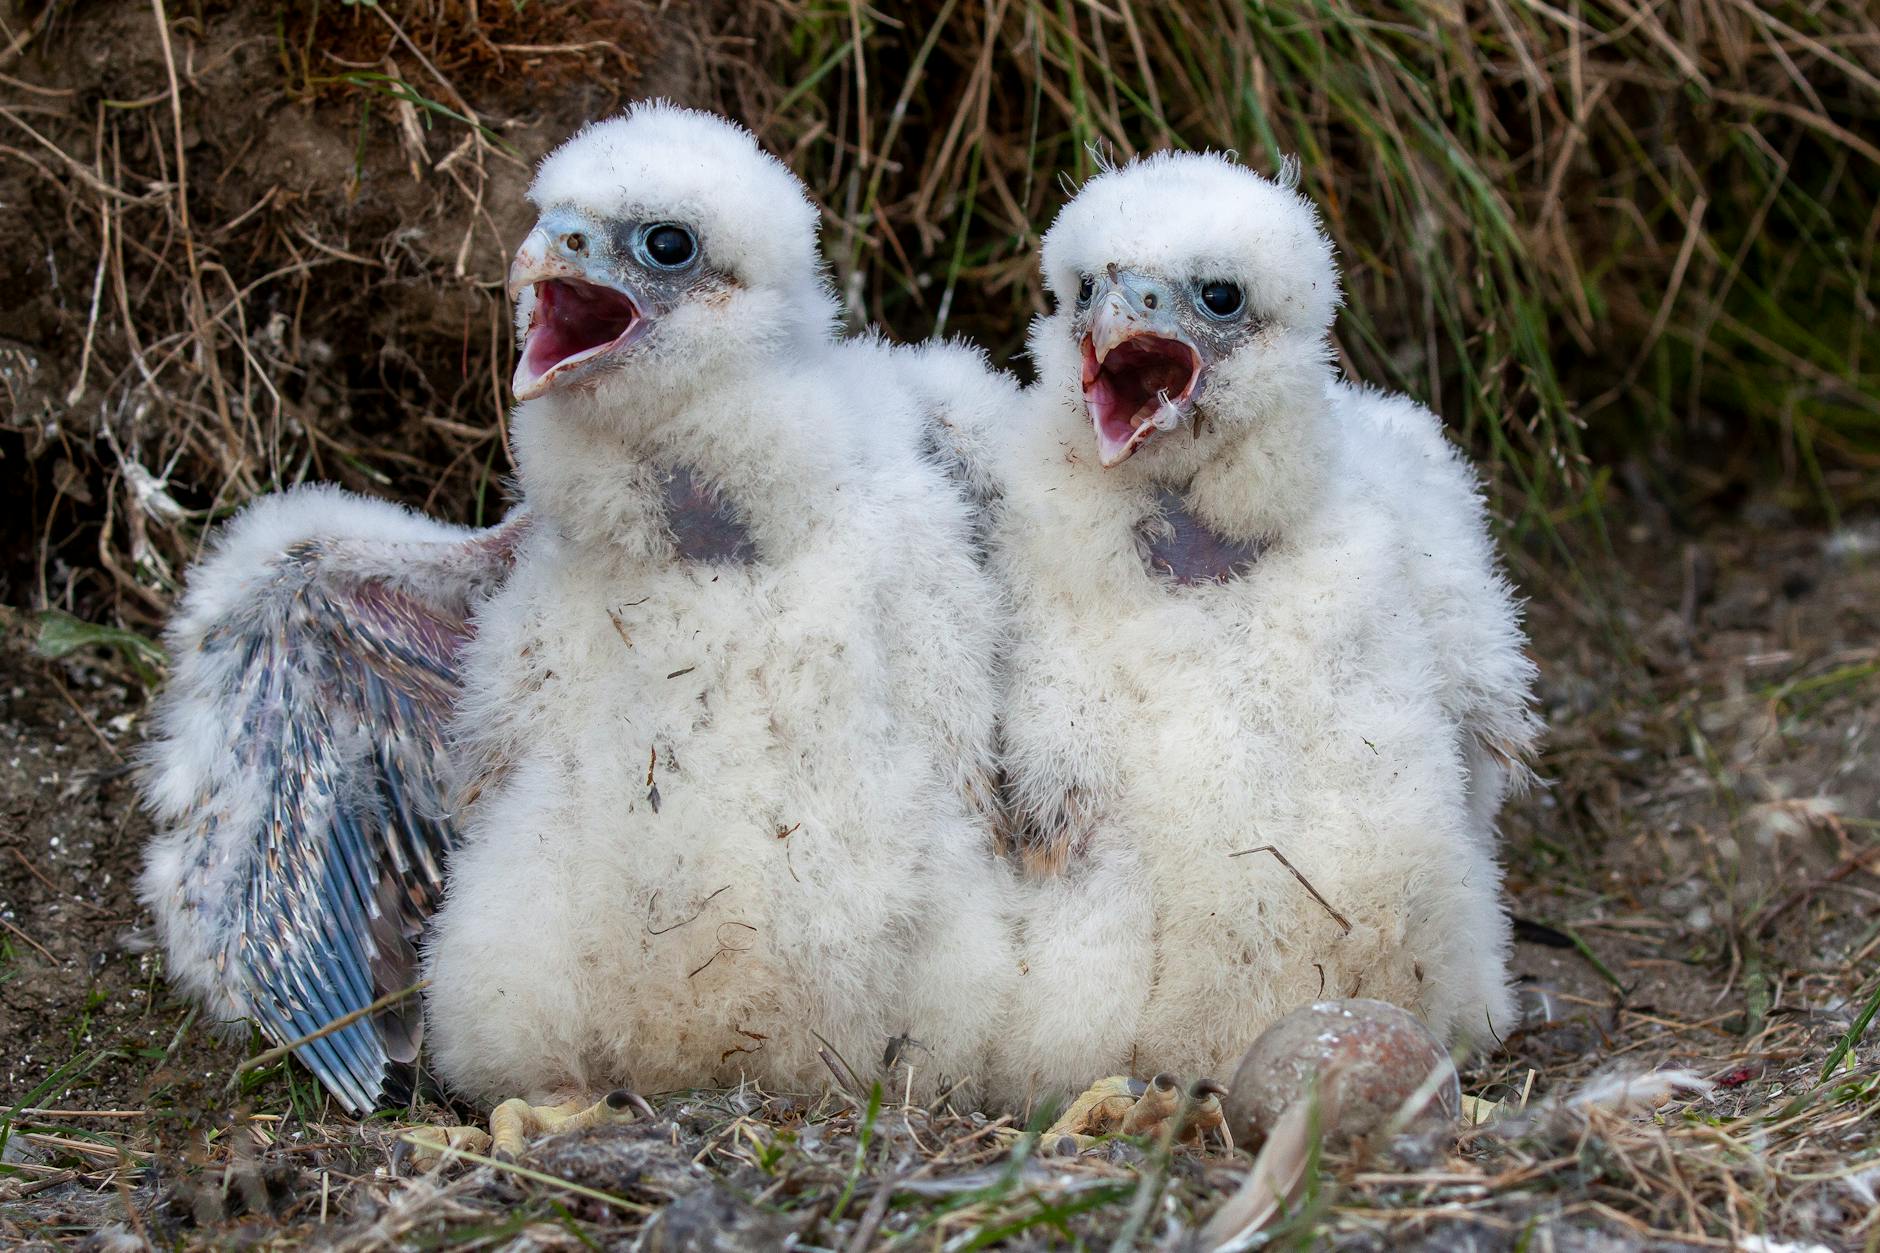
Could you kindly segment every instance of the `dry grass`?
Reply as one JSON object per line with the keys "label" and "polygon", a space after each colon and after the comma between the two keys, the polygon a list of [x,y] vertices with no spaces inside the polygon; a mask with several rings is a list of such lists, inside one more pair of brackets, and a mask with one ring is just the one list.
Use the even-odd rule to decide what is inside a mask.
{"label": "dry grass", "polygon": [[[7,569],[11,598],[148,627],[160,617],[204,523],[256,492],[308,477],[338,478],[461,517],[492,512],[499,491],[510,345],[499,275],[520,226],[524,158],[636,90],[662,91],[744,116],[804,174],[829,211],[828,249],[852,315],[915,339],[944,329],[1012,354],[1042,300],[1031,259],[1040,229],[1100,146],[1123,155],[1166,144],[1230,147],[1267,169],[1295,153],[1342,246],[1351,294],[1341,345],[1356,373],[1430,398],[1487,458],[1515,537],[1568,557],[1561,528],[1609,499],[1612,476],[1682,507],[1768,479],[1828,515],[1872,501],[1880,453],[1874,265],[1880,234],[1880,21],[1866,4],[1600,3],[1092,3],[954,0],[890,10],[784,1],[673,16],[643,5],[307,4],[268,15],[202,8],[172,13],[153,3],[41,8],[0,43],[0,168],[29,219],[13,229],[12,278],[33,297],[5,324],[8,472],[32,507],[38,552]],[[109,66],[84,59],[88,43],[114,50]]]}
{"label": "dry grass", "polygon": [[[397,1134],[383,1124],[355,1126],[262,1088],[239,1109],[188,1122],[171,1108],[93,1109],[47,1106],[14,1110],[8,1122],[27,1151],[4,1185],[13,1212],[0,1208],[0,1233],[51,1241],[111,1224],[164,1247],[236,1240],[290,1248],[317,1238],[330,1247],[590,1247],[640,1234],[649,1248],[695,1247],[702,1230],[732,1248],[771,1249],[793,1236],[805,1247],[852,1249],[1022,1247],[1195,1247],[1195,1235],[1246,1175],[1246,1158],[1169,1152],[1166,1144],[1120,1139],[1074,1158],[1043,1157],[1031,1134],[1012,1144],[1002,1121],[872,1099],[773,1097],[751,1089],[673,1094],[647,1123],[548,1139],[519,1167],[480,1158],[422,1176],[396,1176]],[[1872,1150],[1880,1068],[1872,1059],[1822,1079],[1823,1029],[1789,1022],[1750,1038],[1703,1079],[1602,1090],[1561,1069],[1538,1081],[1558,1095],[1539,1098],[1533,1070],[1499,1079],[1478,1070],[1469,1085],[1500,1105],[1457,1139],[1410,1141],[1306,1158],[1307,1184],[1259,1233],[1269,1247],[1386,1248],[1640,1247],[1738,1248],[1754,1232],[1830,1240],[1833,1248],[1871,1248],[1879,1233],[1872,1196],[1880,1165]],[[1613,1014],[1612,1045],[1639,1045],[1657,1031],[1690,1033],[1702,1025]]]}
{"label": "dry grass", "polygon": [[1012,350],[1040,301],[1031,254],[1069,179],[1091,172],[1095,147],[1126,155],[1160,146],[1233,148],[1267,170],[1297,154],[1307,189],[1324,205],[1347,267],[1352,306],[1340,328],[1346,355],[1359,374],[1430,398],[1515,487],[1519,524],[1546,530],[1548,511],[1593,496],[1616,455],[1637,450],[1693,457],[1734,477],[1751,472],[1750,459],[1779,453],[1785,478],[1825,502],[1873,492],[1866,480],[1830,472],[1880,458],[1880,376],[1875,375],[1874,255],[1880,227],[1880,19],[1863,3],[1753,5],[1744,0],[1469,5],[1292,0],[1277,3],[1087,4],[955,0],[885,13],[809,3],[788,7],[783,39],[742,103],[828,199],[839,280],[855,315],[919,335],[938,323]]}
{"label": "dry grass", "polygon": [[[19,240],[24,302],[6,329],[35,339],[1,341],[10,488],[33,512],[12,522],[22,549],[5,570],[10,599],[147,628],[162,617],[206,525],[256,494],[309,478],[337,479],[464,518],[500,510],[510,346],[502,270],[529,167],[517,143],[537,150],[571,122],[516,122],[517,105],[550,97],[568,118],[618,107],[646,41],[646,13],[628,5],[603,22],[502,4],[475,21],[476,5],[305,5],[272,16],[239,10],[176,15],[157,0],[72,14],[52,4],[0,54],[9,100],[0,103],[7,187],[34,211]],[[41,84],[14,76],[39,52]],[[93,45],[112,50],[104,67],[84,59]]]}
{"label": "dry grass", "polygon": [[[1592,1249],[1603,1236],[1723,1248],[1747,1231],[1875,1249],[1880,1056],[1862,1034],[1875,997],[1874,635],[1880,584],[1797,531],[1698,532],[1746,497],[1835,521],[1880,501],[1874,257],[1880,234],[1880,19],[1863,3],[1311,3],[953,0],[897,8],[791,2],[698,9],[441,0],[250,7],[127,2],[29,5],[0,24],[0,275],[20,297],[0,318],[0,481],[14,501],[0,573],[6,602],[51,619],[61,665],[7,661],[38,712],[2,759],[36,754],[39,728],[68,723],[80,791],[6,808],[0,1020],[31,1043],[0,1131],[0,1237],[68,1243],[107,1223],[159,1244],[615,1246],[661,1214],[646,1247],[684,1247],[688,1222],[750,1247],[952,1247],[1180,1243],[1239,1181],[1248,1163],[1128,1145],[1071,1162],[993,1148],[983,1118],[856,1099],[699,1092],[665,1099],[657,1125],[549,1149],[534,1179],[491,1166],[420,1182],[388,1175],[390,1130],[333,1118],[290,1064],[224,1081],[244,1052],[214,1043],[167,997],[149,954],[93,959],[135,916],[122,884],[138,838],[121,774],[159,657],[147,644],[207,526],[257,492],[324,477],[467,519],[499,510],[511,346],[500,280],[530,159],[584,118],[651,90],[743,115],[806,176],[829,214],[825,242],[851,315],[916,339],[941,327],[1011,355],[1041,300],[1031,260],[1039,231],[1099,144],[1125,154],[1164,144],[1229,146],[1266,169],[1295,152],[1340,241],[1351,291],[1341,348],[1356,372],[1433,399],[1490,465],[1546,660],[1554,785],[1513,816],[1509,847],[1518,908],[1568,949],[1522,948],[1534,1014],[1464,1081],[1499,1117],[1449,1143],[1307,1162],[1311,1190],[1270,1235],[1281,1246]],[[1611,1068],[1688,1067],[1714,1085],[1649,1112],[1568,1108],[1567,1097]],[[73,896],[78,867],[36,837],[71,810],[110,829],[117,884]],[[1593,539],[1615,563],[1609,600],[1560,577]]]}

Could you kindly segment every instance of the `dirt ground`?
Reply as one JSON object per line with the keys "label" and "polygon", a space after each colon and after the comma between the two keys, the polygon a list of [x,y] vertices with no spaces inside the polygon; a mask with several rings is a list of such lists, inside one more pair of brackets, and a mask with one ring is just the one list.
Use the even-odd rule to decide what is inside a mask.
{"label": "dirt ground", "polygon": [[[655,24],[651,7],[628,0],[587,7],[438,2],[400,5],[173,5],[168,58],[149,4],[29,5],[13,30],[27,51],[0,48],[0,123],[12,127],[0,169],[0,463],[10,507],[0,511],[0,602],[55,604],[85,619],[155,627],[198,535],[197,523],[259,491],[308,476],[413,501],[451,519],[474,520],[499,500],[511,346],[504,278],[509,251],[527,230],[532,162],[583,121],[615,112],[637,93],[710,98],[698,31],[712,5]],[[170,113],[172,72],[181,103]]]}
{"label": "dirt ground", "polygon": [[[1616,528],[1622,612],[1608,615],[1566,580],[1523,569],[1549,733],[1541,787],[1515,805],[1506,824],[1511,906],[1527,936],[1516,958],[1529,1016],[1499,1051],[1465,1070],[1465,1091],[1489,1099],[1538,1101],[1599,1073],[1683,1066],[1717,1086],[1685,1114],[1718,1122],[1796,1093],[1857,1015],[1880,950],[1880,656],[1880,526],[1852,523],[1824,534],[1763,508],[1686,539],[1645,522]],[[133,884],[148,824],[136,806],[130,770],[146,705],[134,675],[107,654],[51,662],[32,656],[17,626],[0,658],[0,1030],[7,1104],[95,1113],[18,1115],[4,1158],[32,1168],[5,1186],[34,1195],[0,1207],[0,1232],[13,1240],[61,1241],[111,1222],[171,1240],[275,1238],[327,1212],[355,1236],[396,1209],[385,1138],[336,1132],[302,1079],[279,1067],[232,1093],[224,1086],[246,1043],[215,1040],[164,987],[157,958],[141,947]],[[1438,1247],[1509,1247],[1536,1218],[1557,1247],[1608,1247],[1584,1240],[1716,1242],[1717,1227],[1682,1230],[1675,1191],[1655,1202],[1593,1177],[1557,1196],[1517,1191],[1493,1206],[1425,1205],[1409,1218],[1367,1208],[1367,1175],[1350,1173],[1329,1224],[1353,1248],[1378,1229]],[[1736,1196],[1698,1205],[1741,1230],[1787,1229],[1837,1249],[1870,1247],[1876,1231],[1872,1165],[1836,1178],[1832,1163],[1861,1166],[1850,1146],[1871,1146],[1880,1032],[1854,1050],[1850,1123],[1814,1147],[1829,1165],[1740,1182]],[[425,1221],[485,1220],[506,1185],[490,1178]],[[257,1177],[231,1188],[230,1142],[255,1127],[277,1129],[244,1150]],[[705,1185],[685,1170],[641,1190],[655,1202]],[[689,1145],[750,1110],[720,1109],[716,1124],[692,1107]],[[333,1173],[377,1184],[345,1192],[349,1212],[334,1211]],[[241,1111],[279,1110],[243,1127]],[[1204,1171],[1195,1204],[1210,1198]]]}

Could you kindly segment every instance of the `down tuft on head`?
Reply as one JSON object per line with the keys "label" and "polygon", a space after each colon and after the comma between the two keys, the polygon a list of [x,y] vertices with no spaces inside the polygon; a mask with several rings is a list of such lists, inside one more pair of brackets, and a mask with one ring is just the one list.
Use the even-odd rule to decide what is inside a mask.
{"label": "down tuft on head", "polygon": [[1338,276],[1332,248],[1311,202],[1292,188],[1261,176],[1218,153],[1164,152],[1100,171],[1081,187],[1044,237],[1042,262],[1046,286],[1063,305],[1077,289],[1080,275],[1099,272],[1109,264],[1239,283],[1251,308],[1291,329],[1322,333],[1330,327],[1339,303]]}
{"label": "down tuft on head", "polygon": [[764,150],[748,130],[716,115],[655,100],[635,103],[624,115],[586,126],[544,158],[527,196],[540,209],[571,203],[611,220],[672,216],[697,225],[705,260],[747,286],[792,290],[821,287],[817,240],[820,216],[800,181],[780,160]]}

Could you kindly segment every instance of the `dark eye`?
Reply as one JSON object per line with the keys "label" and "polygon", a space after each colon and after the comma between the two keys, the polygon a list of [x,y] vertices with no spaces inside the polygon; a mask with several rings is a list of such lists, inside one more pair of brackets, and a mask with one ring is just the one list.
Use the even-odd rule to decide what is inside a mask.
{"label": "dark eye", "polygon": [[680,267],[691,261],[696,254],[697,248],[694,238],[685,228],[675,225],[667,224],[652,227],[645,236],[644,245],[649,258],[657,265],[670,268]]}
{"label": "dark eye", "polygon": [[1233,283],[1216,281],[1205,284],[1200,291],[1200,302],[1205,312],[1216,318],[1229,318],[1240,312],[1244,304],[1244,298],[1241,288]]}
{"label": "dark eye", "polygon": [[1089,275],[1080,276],[1077,294],[1077,304],[1081,306],[1089,303],[1094,291],[1094,281]]}

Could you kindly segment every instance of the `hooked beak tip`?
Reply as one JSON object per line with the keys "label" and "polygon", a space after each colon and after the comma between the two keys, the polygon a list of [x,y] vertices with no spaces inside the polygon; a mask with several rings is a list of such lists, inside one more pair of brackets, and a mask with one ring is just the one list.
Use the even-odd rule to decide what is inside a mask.
{"label": "hooked beak tip", "polygon": [[584,277],[583,268],[560,254],[546,231],[538,226],[518,248],[507,273],[506,290],[511,302],[518,300],[528,288],[545,280],[566,278],[579,279]]}
{"label": "hooked beak tip", "polygon": [[544,269],[548,253],[546,236],[538,227],[530,233],[516,250],[506,276],[506,293],[513,302],[536,280],[536,276]]}
{"label": "hooked beak tip", "polygon": [[1142,319],[1114,292],[1110,292],[1092,316],[1087,337],[1093,353],[1096,365],[1100,367],[1114,349],[1143,329]]}

